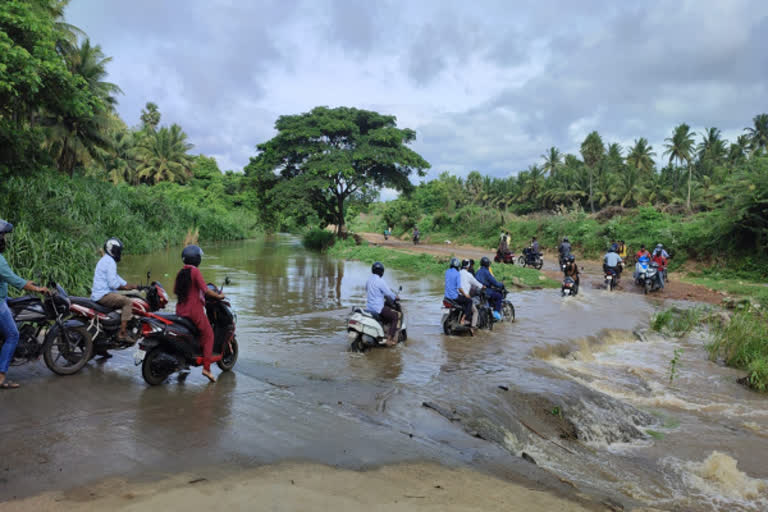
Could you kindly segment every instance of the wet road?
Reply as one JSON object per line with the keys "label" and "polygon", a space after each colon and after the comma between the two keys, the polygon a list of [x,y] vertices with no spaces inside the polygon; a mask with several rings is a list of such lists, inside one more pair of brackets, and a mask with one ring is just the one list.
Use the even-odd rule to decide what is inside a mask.
{"label": "wet road", "polygon": [[[768,410],[762,398],[733,384],[735,372],[707,362],[700,337],[686,340],[679,380],[667,383],[668,360],[678,343],[650,336],[643,343],[631,332],[645,326],[656,305],[634,295],[587,290],[574,299],[561,300],[555,290],[514,293],[519,321],[473,337],[444,337],[439,329],[441,280],[388,271],[384,276],[392,286],[402,285],[409,326],[409,343],[396,349],[357,354],[346,351],[345,320],[351,306],[362,302],[369,265],[335,260],[306,252],[290,237],[208,247],[202,270],[207,279],[220,283],[229,275],[233,284],[225,289],[237,311],[241,355],[233,373],[221,375],[217,385],[207,385],[196,368],[184,383],[173,379],[158,388],[146,387],[128,349],[108,361],[94,360],[78,375],[64,378],[51,375],[41,364],[12,369],[23,389],[0,395],[0,500],[119,475],[150,478],[182,469],[216,465],[249,466],[287,459],[304,459],[352,468],[368,467],[403,460],[433,460],[451,465],[465,464],[516,479],[525,478],[565,492],[572,487],[631,506],[639,503],[689,510],[713,510],[724,504],[735,510],[760,510],[765,493],[760,483],[768,474],[754,447],[764,445],[768,429]],[[123,276],[135,282],[149,269],[170,290],[177,267],[178,250],[128,259],[120,265]],[[706,460],[717,450],[739,465],[729,482],[707,477]],[[729,469],[729,460],[717,458],[709,466]],[[422,407],[423,401],[437,406],[437,410]]]}

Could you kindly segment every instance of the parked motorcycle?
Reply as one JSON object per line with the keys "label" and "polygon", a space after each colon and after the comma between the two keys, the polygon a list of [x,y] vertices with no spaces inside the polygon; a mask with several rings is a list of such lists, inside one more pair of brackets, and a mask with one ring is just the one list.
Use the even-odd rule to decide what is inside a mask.
{"label": "parked motorcycle", "polygon": [[[359,307],[354,307],[347,323],[347,332],[351,350],[361,352],[374,347],[386,346],[389,325],[379,315],[375,315]],[[407,338],[407,327],[406,316],[399,298],[393,301],[386,297],[385,305],[399,313],[398,342],[405,342]],[[398,291],[403,291],[401,286]]]}
{"label": "parked motorcycle", "polygon": [[[94,348],[93,353],[97,355],[106,353],[107,350],[120,350],[133,346],[135,342],[122,342],[118,340],[121,321],[121,310],[113,310],[85,297],[71,297],[71,303],[70,310],[74,316],[86,324],[88,331],[92,337]],[[142,286],[125,294],[132,299],[132,316],[128,323],[126,331],[131,339],[135,340],[139,338],[141,333],[141,319],[148,314],[162,309],[168,302],[168,295],[159,282],[154,281],[147,286]],[[148,283],[151,276],[148,271],[147,276]]]}
{"label": "parked motorcycle", "polygon": [[521,255],[518,259],[519,264],[524,267],[529,266],[540,270],[543,265],[543,259],[540,253],[534,251],[530,248],[524,248]]}
{"label": "parked motorcycle", "polygon": [[[203,356],[199,341],[199,333],[192,321],[187,318],[167,313],[150,313],[140,318],[141,336],[138,342],[138,349],[134,357],[135,365],[142,365],[142,376],[149,385],[159,385],[175,372],[186,371],[191,366],[203,366]],[[228,299],[213,299],[206,296],[206,313],[214,332],[214,341],[212,361],[216,363],[222,371],[230,371],[236,363],[239,351],[236,335],[236,315]],[[223,287],[219,289],[209,282],[207,287],[220,294]]]}
{"label": "parked motorcycle", "polygon": [[[49,287],[53,292],[42,299],[34,296],[26,296],[8,299],[8,304],[19,331],[19,339],[11,364],[15,366],[36,360],[43,354],[46,366],[55,373],[61,375],[70,375],[80,370],[89,360],[93,349],[91,337],[81,320],[69,319],[70,299],[62,287],[53,282]],[[40,340],[41,333],[47,329],[42,344]],[[4,341],[0,337],[0,345]]]}
{"label": "parked motorcycle", "polygon": [[514,264],[515,260],[515,254],[511,251],[507,251],[506,253],[502,254],[501,250],[497,250],[494,260],[495,262],[500,263],[510,264]]}

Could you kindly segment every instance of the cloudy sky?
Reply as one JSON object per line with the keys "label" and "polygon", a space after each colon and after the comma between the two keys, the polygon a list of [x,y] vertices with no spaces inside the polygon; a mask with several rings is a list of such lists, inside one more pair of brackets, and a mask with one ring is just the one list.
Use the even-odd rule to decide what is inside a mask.
{"label": "cloudy sky", "polygon": [[590,0],[573,1],[323,0],[71,0],[66,20],[81,28],[113,58],[109,78],[123,89],[118,111],[130,126],[137,124],[140,110],[147,101],[158,103],[165,123],[177,122],[187,131],[196,151],[215,156],[221,168],[241,170],[259,143],[270,138],[278,115],[304,112],[317,105],[362,107],[397,116],[399,125],[417,130],[415,148],[432,164],[431,177],[445,170],[461,175],[476,169],[487,175],[508,176],[538,161],[549,145],[575,153],[586,134],[596,128],[606,141],[628,145],[641,136],[648,138],[661,158],[663,139],[683,120],[699,131],[715,125],[730,139],[739,134],[755,114],[768,111],[768,2],[764,0],[706,0],[621,2]]}

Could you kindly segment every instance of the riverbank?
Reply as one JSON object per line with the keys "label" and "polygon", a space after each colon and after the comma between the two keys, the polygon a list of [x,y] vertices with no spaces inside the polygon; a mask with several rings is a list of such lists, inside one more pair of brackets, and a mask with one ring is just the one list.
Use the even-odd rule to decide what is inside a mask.
{"label": "riverbank", "polygon": [[283,511],[332,510],[339,512],[356,512],[363,509],[397,511],[427,510],[432,511],[540,510],[570,512],[607,509],[596,505],[586,506],[562,497],[463,468],[449,468],[430,463],[414,463],[386,466],[367,471],[351,471],[313,463],[285,463],[237,472],[208,471],[178,474],[171,477],[151,482],[137,483],[119,479],[113,479],[63,492],[49,493],[5,504],[2,509],[6,512],[25,512],[31,510],[53,512],[75,510],[87,511],[206,510],[229,509]]}

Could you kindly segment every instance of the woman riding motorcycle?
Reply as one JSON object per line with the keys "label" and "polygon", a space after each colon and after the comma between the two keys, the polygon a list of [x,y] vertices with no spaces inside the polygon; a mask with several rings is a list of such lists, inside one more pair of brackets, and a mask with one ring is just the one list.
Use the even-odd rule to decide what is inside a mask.
{"label": "woman riding motorcycle", "polygon": [[7,290],[9,284],[16,288],[39,293],[48,293],[48,289],[44,287],[38,287],[31,281],[24,280],[13,272],[6,260],[2,254],[7,247],[5,236],[13,231],[13,224],[0,219],[0,332],[4,341],[0,350],[0,389],[18,389],[19,384],[7,380],[6,375],[19,340],[19,333],[11,312],[7,304]]}
{"label": "woman riding motorcycle", "polygon": [[203,367],[202,374],[212,382],[217,382],[210,369],[214,339],[214,334],[205,311],[205,295],[220,300],[225,298],[224,295],[209,289],[198,267],[202,261],[203,251],[198,245],[189,245],[183,249],[182,254],[183,267],[177,274],[174,286],[174,292],[177,296],[176,314],[187,318],[194,323],[200,334],[200,343],[203,354]]}

